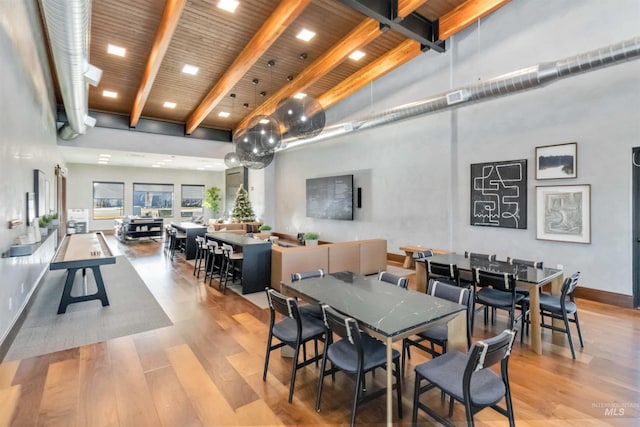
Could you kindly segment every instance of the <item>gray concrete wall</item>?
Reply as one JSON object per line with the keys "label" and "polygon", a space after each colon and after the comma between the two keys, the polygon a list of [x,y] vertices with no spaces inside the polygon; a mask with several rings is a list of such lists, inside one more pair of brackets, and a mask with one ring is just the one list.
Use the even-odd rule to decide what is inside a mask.
{"label": "gray concrete wall", "polygon": [[[277,229],[292,233],[309,230],[318,231],[323,239],[336,241],[380,237],[388,238],[388,251],[398,253],[401,245],[416,244],[456,251],[493,252],[503,259],[509,256],[543,260],[549,265],[562,264],[568,272],[582,271],[582,286],[630,295],[632,291],[631,274],[631,149],[640,142],[640,60],[563,80],[543,88],[347,135],[277,154]],[[386,76],[328,111],[329,125],[347,121],[547,61],[555,60],[639,36],[640,1],[618,0],[614,7],[601,1],[539,0],[512,2],[449,40],[446,54],[428,52]],[[528,228],[524,230],[469,226],[470,164],[475,163],[528,158]],[[591,245],[536,240],[536,185],[591,184]],[[305,216],[305,179],[346,173],[354,173],[357,186],[363,189],[363,209],[357,209],[354,221],[313,220]],[[534,166],[535,146],[578,142],[578,179],[535,181]]]}

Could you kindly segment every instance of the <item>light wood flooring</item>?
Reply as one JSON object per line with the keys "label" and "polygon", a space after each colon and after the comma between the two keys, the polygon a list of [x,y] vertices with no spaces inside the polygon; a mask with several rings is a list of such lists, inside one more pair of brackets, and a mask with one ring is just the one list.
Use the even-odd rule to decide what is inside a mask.
{"label": "light wood flooring", "polygon": [[[256,426],[279,425],[296,426],[349,425],[353,382],[339,373],[334,384],[327,377],[321,413],[314,410],[318,370],[311,364],[298,372],[293,404],[287,403],[291,359],[282,358],[278,352],[273,352],[266,383],[262,378],[268,323],[268,310],[262,310],[232,292],[220,293],[216,287],[206,286],[192,275],[192,266],[182,260],[169,261],[163,253],[162,244],[153,242],[124,245],[111,238],[109,245],[127,255],[173,322],[172,326],[29,359],[0,363],[0,426],[180,426]],[[578,350],[577,360],[572,360],[567,343],[553,344],[550,331],[544,331],[542,356],[531,353],[527,343],[516,344],[510,360],[510,372],[516,426],[640,426],[640,312],[583,300],[578,303],[586,348]],[[394,425],[410,426],[414,375],[411,367],[428,359],[414,348],[403,386],[404,419],[394,416]],[[362,405],[358,414],[358,425],[385,425],[385,402],[382,398]],[[476,415],[477,425],[496,426],[507,425],[505,418],[488,408]],[[495,334],[505,328],[505,318],[499,317],[495,325],[486,327],[478,320],[473,340]],[[432,391],[426,398],[435,407],[447,412],[437,392]],[[384,370],[366,380],[370,389],[384,381]],[[460,425],[465,425],[464,409],[457,404],[453,419]],[[436,425],[433,421],[420,414],[419,425]]]}

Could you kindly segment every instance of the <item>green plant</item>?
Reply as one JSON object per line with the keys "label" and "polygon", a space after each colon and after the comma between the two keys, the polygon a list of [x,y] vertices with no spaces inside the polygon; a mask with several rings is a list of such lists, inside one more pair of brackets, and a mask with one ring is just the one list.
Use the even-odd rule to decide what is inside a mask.
{"label": "green plant", "polygon": [[304,240],[318,240],[319,236],[319,234],[315,232],[305,232],[303,236]]}
{"label": "green plant", "polygon": [[218,187],[210,187],[205,190],[205,197],[203,203],[203,205],[211,210],[213,216],[217,216],[220,211],[220,204],[222,200],[221,193],[221,189]]}
{"label": "green plant", "polygon": [[56,213],[58,212],[54,213],[51,215],[51,219],[53,220],[57,220],[58,218],[58,213]]}
{"label": "green plant", "polygon": [[47,228],[49,222],[48,217],[47,215],[43,215],[43,216],[39,218],[39,227],[42,228]]}
{"label": "green plant", "polygon": [[272,227],[268,225],[264,224],[259,227],[260,232],[261,231],[268,231],[272,230]]}

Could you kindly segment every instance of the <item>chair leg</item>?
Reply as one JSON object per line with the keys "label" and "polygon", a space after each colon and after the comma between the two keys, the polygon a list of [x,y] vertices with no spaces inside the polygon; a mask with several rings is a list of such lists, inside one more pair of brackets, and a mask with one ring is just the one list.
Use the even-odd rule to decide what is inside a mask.
{"label": "chair leg", "polygon": [[420,392],[420,387],[421,377],[420,375],[416,373],[415,377],[414,388],[413,404],[412,415],[412,425],[416,425],[417,421],[418,407]]}
{"label": "chair leg", "polygon": [[301,344],[297,342],[292,363],[292,372],[291,377],[290,388],[288,402],[291,403],[293,395],[294,389],[297,370],[298,366],[298,362],[299,352]]}
{"label": "chair leg", "polygon": [[580,324],[579,323],[577,311],[574,314],[574,323],[576,324],[577,332],[578,330],[579,340],[582,348],[584,348],[583,339],[581,332]]}
{"label": "chair leg", "polygon": [[[326,349],[323,353],[323,355],[321,365],[320,375],[319,379],[317,395],[316,400],[316,411],[320,413],[320,406],[321,398],[323,387],[323,383],[325,375],[326,363],[327,359],[326,354]],[[326,342],[325,345],[327,345]]]}
{"label": "chair leg", "polygon": [[351,427],[354,427],[355,425],[358,403],[361,391],[360,390],[364,375],[359,369],[356,374],[356,378],[354,392],[354,396],[352,410],[351,423]]}
{"label": "chair leg", "polygon": [[563,319],[567,336],[569,343],[573,359],[576,359],[576,357],[571,334],[568,318],[568,316],[565,312],[563,315]]}
{"label": "chair leg", "polygon": [[271,349],[272,339],[272,337],[271,326],[268,338],[266,351],[264,368],[263,373],[263,381],[266,381],[267,372],[268,368],[269,361]]}

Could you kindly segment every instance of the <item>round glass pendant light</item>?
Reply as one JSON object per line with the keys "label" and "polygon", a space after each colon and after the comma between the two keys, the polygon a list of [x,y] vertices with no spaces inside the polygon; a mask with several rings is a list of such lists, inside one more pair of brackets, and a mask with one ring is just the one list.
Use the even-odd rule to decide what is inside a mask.
{"label": "round glass pendant light", "polygon": [[241,162],[239,156],[234,152],[230,152],[225,155],[224,161],[226,166],[230,168],[241,166]]}
{"label": "round glass pendant light", "polygon": [[282,139],[281,126],[279,122],[275,117],[263,115],[259,115],[251,119],[248,126],[248,133],[252,133],[252,137],[256,140],[254,142],[258,145],[261,152],[272,152],[280,147]]}
{"label": "round glass pendant light", "polygon": [[326,118],[324,109],[320,103],[312,97],[306,96],[300,98],[292,97],[283,99],[278,105],[276,109],[276,117],[284,126],[287,133],[291,136],[300,139],[310,138],[316,136],[321,133],[325,125]]}

